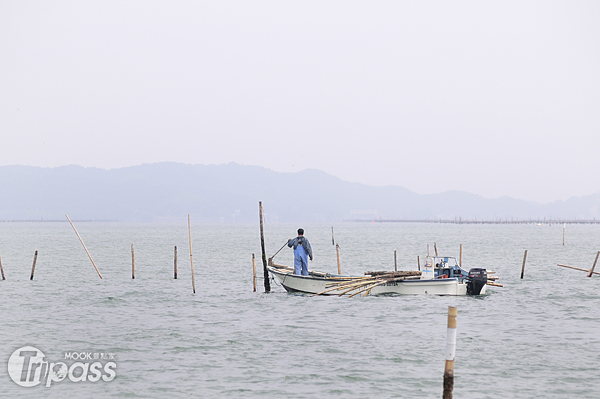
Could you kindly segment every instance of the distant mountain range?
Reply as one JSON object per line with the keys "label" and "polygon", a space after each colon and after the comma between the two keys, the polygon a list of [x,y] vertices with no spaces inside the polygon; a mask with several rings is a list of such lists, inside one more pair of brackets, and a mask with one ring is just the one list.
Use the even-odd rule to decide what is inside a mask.
{"label": "distant mountain range", "polygon": [[542,204],[505,197],[490,199],[464,192],[450,191],[437,194],[420,195],[398,186],[377,187],[347,182],[318,170],[307,170],[296,173],[278,173],[265,168],[231,163],[224,165],[192,165],[176,163],[156,163],[109,170],[71,166],[48,168],[25,166],[0,166],[0,220],[27,219],[64,219],[65,214],[78,219],[134,221],[182,220],[190,213],[199,221],[254,222],[258,219],[258,201],[263,201],[267,220],[286,222],[323,222],[349,220],[392,219],[459,219],[463,220],[532,219],[595,219],[600,208],[600,193]]}

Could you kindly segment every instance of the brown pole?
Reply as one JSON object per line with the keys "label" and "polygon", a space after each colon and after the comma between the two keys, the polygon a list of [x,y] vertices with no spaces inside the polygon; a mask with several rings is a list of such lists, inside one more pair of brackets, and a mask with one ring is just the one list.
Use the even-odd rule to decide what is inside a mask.
{"label": "brown pole", "polygon": [[255,293],[257,288],[256,285],[256,267],[255,256],[253,252],[252,256],[253,272],[253,290]]}
{"label": "brown pole", "polygon": [[460,244],[460,254],[459,261],[459,265],[462,269],[462,254],[463,246],[464,245]]}
{"label": "brown pole", "polygon": [[418,269],[420,272],[420,258],[421,257],[417,256],[418,265]]}
{"label": "brown pole", "polygon": [[135,259],[134,248],[133,244],[131,244],[131,248],[132,262],[132,279],[135,279]]}
{"label": "brown pole", "polygon": [[190,216],[188,213],[188,231],[189,237],[190,255],[190,259],[191,269],[192,279],[193,293],[195,293],[195,283],[194,276],[193,261],[192,250],[191,231],[191,225]]}
{"label": "brown pole", "polygon": [[334,234],[334,229],[332,225],[332,245],[335,245]]}
{"label": "brown pole", "polygon": [[598,251],[598,252],[595,259],[594,263],[587,276],[587,277],[591,277],[594,272],[595,267],[599,256],[600,255],[600,251]]}
{"label": "brown pole", "polygon": [[340,245],[336,244],[337,263],[338,269],[338,275],[341,275],[341,266],[340,261],[339,246]]}
{"label": "brown pole", "polygon": [[397,271],[397,254],[395,249],[394,254],[394,259],[395,271]]}
{"label": "brown pole", "polygon": [[435,255],[437,258],[438,254],[437,245],[434,241],[434,247]]}
{"label": "brown pole", "polygon": [[523,262],[522,266],[521,279],[523,279],[525,267],[527,255],[527,250],[525,250],[524,255]]}
{"label": "brown pole", "polygon": [[430,256],[430,247],[428,243],[427,246],[427,256]]}
{"label": "brown pole", "polygon": [[1,257],[0,258],[0,270],[2,278],[2,280],[5,280],[5,276],[4,271],[2,264]]}
{"label": "brown pole", "polygon": [[[568,268],[581,271],[588,272],[590,271],[587,269],[580,268],[566,265],[558,264],[556,265],[558,266]],[[593,275],[594,274],[600,275],[600,272],[593,271]]]}
{"label": "brown pole", "polygon": [[36,249],[34,256],[34,258],[32,268],[30,279],[31,280],[33,280],[34,276],[34,273],[37,259],[38,253],[38,252]]}
{"label": "brown pole", "polygon": [[174,246],[174,279],[177,279],[177,272],[178,274],[177,267],[177,246]]}
{"label": "brown pole", "polygon": [[452,399],[453,395],[452,396],[454,377],[454,368],[456,345],[457,307],[448,306],[448,323],[447,336],[446,357],[443,386],[443,399]]}
{"label": "brown pole", "polygon": [[267,261],[266,255],[264,238],[263,219],[263,210],[262,203],[263,202],[259,201],[259,207],[260,229],[261,241],[262,259],[263,263],[264,283],[265,292],[270,292],[270,284],[268,276]]}
{"label": "brown pole", "polygon": [[97,273],[102,280],[102,276],[99,271],[92,258],[83,241],[75,227],[72,222],[68,216],[69,215],[65,215],[70,223],[75,232],[83,246]]}

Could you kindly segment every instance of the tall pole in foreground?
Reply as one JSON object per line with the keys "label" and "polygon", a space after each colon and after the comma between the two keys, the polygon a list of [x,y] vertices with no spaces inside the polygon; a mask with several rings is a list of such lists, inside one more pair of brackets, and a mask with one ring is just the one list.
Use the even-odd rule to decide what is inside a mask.
{"label": "tall pole in foreground", "polygon": [[1,256],[0,258],[0,269],[2,280],[5,280],[5,276],[4,271],[1,260]]}
{"label": "tall pole in foreground", "polygon": [[523,279],[525,267],[527,255],[528,250],[525,250],[524,253],[524,255],[522,267],[521,276],[520,278]]}
{"label": "tall pole in foreground", "polygon": [[457,324],[456,320],[457,316],[457,307],[448,306],[448,318],[446,350],[446,358],[444,375],[443,386],[443,399],[452,399],[453,395],[452,395],[454,379],[454,366],[456,347],[456,328]]}
{"label": "tall pole in foreground", "polygon": [[462,269],[462,254],[463,250],[462,252],[463,247],[461,243],[460,245],[460,252],[459,261],[459,265]]}
{"label": "tall pole in foreground", "polygon": [[263,219],[263,210],[262,203],[263,202],[259,201],[259,207],[260,229],[261,241],[262,259],[263,263],[264,281],[265,292],[270,292],[270,284],[268,276],[267,262],[265,246],[264,238]]}
{"label": "tall pole in foreground", "polygon": [[188,213],[188,231],[189,237],[190,255],[190,259],[191,269],[192,279],[193,293],[195,293],[195,283],[194,276],[193,261],[192,250],[191,231],[191,225],[190,216]]}
{"label": "tall pole in foreground", "polygon": [[394,250],[394,261],[395,271],[397,271],[397,257],[396,250]]}
{"label": "tall pole in foreground", "polygon": [[30,279],[31,280],[33,280],[34,276],[34,273],[37,259],[38,253],[38,252],[36,249],[34,256],[34,258],[32,268]]}
{"label": "tall pole in foreground", "polygon": [[65,215],[70,223],[75,232],[83,246],[97,273],[101,279],[103,278],[93,260],[83,241],[75,227],[72,222],[68,216],[69,215]]}

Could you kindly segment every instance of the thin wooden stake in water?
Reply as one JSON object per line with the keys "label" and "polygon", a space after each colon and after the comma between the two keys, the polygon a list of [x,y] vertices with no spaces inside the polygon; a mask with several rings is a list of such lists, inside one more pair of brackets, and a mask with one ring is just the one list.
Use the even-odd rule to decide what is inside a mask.
{"label": "thin wooden stake in water", "polygon": [[131,244],[131,248],[132,262],[132,279],[135,279],[135,259],[134,248],[133,244]]}
{"label": "thin wooden stake in water", "polygon": [[174,246],[174,279],[177,279],[177,246]]}
{"label": "thin wooden stake in water", "polygon": [[428,243],[427,245],[427,255],[429,258],[430,254],[430,247]]}
{"label": "thin wooden stake in water", "polygon": [[395,271],[397,271],[397,254],[395,249],[394,254],[394,259]]}
{"label": "thin wooden stake in water", "polygon": [[253,292],[256,292],[256,269],[255,256],[253,252],[252,256],[253,272]]}
{"label": "thin wooden stake in water", "polygon": [[[581,271],[588,272],[590,271],[587,269],[580,268],[566,265],[558,264],[556,265],[558,266],[568,268]],[[593,275],[594,274],[600,275],[600,272],[593,271]]]}
{"label": "thin wooden stake in water", "polygon": [[594,263],[587,276],[587,277],[591,277],[594,272],[595,267],[599,256],[600,255],[600,251],[598,251],[598,252],[595,259]]}
{"label": "thin wooden stake in water", "polygon": [[443,386],[443,399],[452,399],[453,395],[452,395],[454,379],[454,367],[456,347],[456,328],[457,324],[456,320],[457,316],[457,307],[448,306],[448,321],[446,349],[446,357]]}
{"label": "thin wooden stake in water", "polygon": [[192,250],[191,231],[191,225],[190,216],[188,213],[188,231],[189,237],[190,255],[190,259],[191,269],[192,279],[193,293],[195,293],[195,283],[194,276],[193,261]]}
{"label": "thin wooden stake in water", "polygon": [[460,252],[459,261],[459,265],[462,269],[462,252],[463,246],[464,245],[460,244]]}
{"label": "thin wooden stake in water", "polygon": [[438,255],[439,257],[438,252],[437,245],[434,241],[434,248],[436,258]]}
{"label": "thin wooden stake in water", "polygon": [[418,265],[418,269],[420,272],[420,258],[421,257],[417,256]]}
{"label": "thin wooden stake in water", "polygon": [[339,246],[340,245],[336,244],[337,263],[338,269],[338,275],[341,275],[341,268],[340,259]]}
{"label": "thin wooden stake in water", "polygon": [[33,280],[34,276],[34,273],[37,259],[38,253],[38,252],[36,249],[34,256],[34,258],[32,268],[30,279],[31,280]]}
{"label": "thin wooden stake in water", "polygon": [[523,262],[522,266],[521,279],[523,279],[525,267],[527,255],[527,250],[525,250],[524,255]]}
{"label": "thin wooden stake in water", "polygon": [[2,264],[1,257],[0,258],[0,270],[2,278],[2,280],[5,280],[5,276],[4,271]]}
{"label": "thin wooden stake in water", "polygon": [[259,201],[259,208],[260,228],[261,242],[262,258],[263,266],[264,280],[264,284],[265,292],[270,292],[270,282],[268,277],[267,260],[266,255],[264,238],[263,221],[263,210],[262,203],[263,202]]}
{"label": "thin wooden stake in water", "polygon": [[93,265],[99,276],[102,280],[102,276],[99,271],[92,258],[83,241],[72,222],[68,216],[69,215],[65,215],[70,223],[72,227],[76,233],[86,252]]}
{"label": "thin wooden stake in water", "polygon": [[334,229],[332,225],[332,245],[335,245],[334,234]]}

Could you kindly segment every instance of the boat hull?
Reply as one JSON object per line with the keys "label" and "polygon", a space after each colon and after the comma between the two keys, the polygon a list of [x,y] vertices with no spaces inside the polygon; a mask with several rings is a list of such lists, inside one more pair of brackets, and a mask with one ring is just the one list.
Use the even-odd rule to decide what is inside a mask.
{"label": "boat hull", "polygon": [[[379,285],[372,288],[369,295],[393,294],[408,295],[438,295],[461,296],[467,295],[467,284],[459,282],[456,278],[446,278],[444,279],[418,280],[409,280],[390,282]],[[282,271],[272,267],[268,267],[269,271],[288,292],[297,292],[311,294],[316,294],[325,291],[329,288],[329,284],[339,281],[351,281],[353,276],[334,276],[330,277],[312,276],[299,276],[287,271]],[[339,295],[340,291],[331,291],[324,294],[333,295]],[[485,287],[484,285],[480,294],[485,294]]]}

